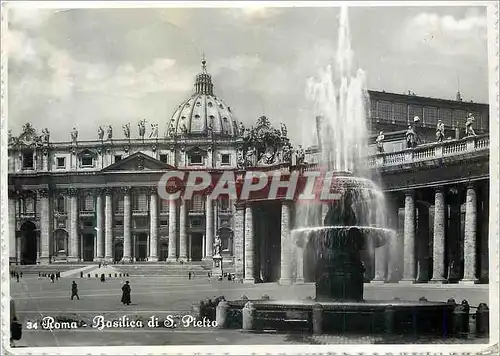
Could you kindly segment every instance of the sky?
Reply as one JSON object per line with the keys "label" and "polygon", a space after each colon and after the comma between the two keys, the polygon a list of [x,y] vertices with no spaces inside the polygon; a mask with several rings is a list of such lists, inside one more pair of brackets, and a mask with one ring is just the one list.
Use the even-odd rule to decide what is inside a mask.
{"label": "sky", "polygon": [[[293,141],[300,143],[308,132],[313,132],[315,123],[313,105],[306,95],[306,82],[334,59],[337,42],[339,7],[289,7],[211,8],[57,9],[37,9],[35,3],[27,8],[9,7],[7,48],[8,54],[8,122],[14,136],[20,133],[22,125],[29,122],[41,133],[42,128],[48,127],[53,141],[69,141],[72,127],[77,126],[80,139],[97,139],[98,125],[112,125],[121,134],[121,125],[131,122],[132,136],[138,137],[137,124],[141,118],[160,125],[160,136],[178,105],[192,93],[195,75],[201,71],[200,61],[204,52],[208,70],[213,78],[215,94],[230,106],[237,119],[247,126],[253,125],[259,116],[266,115],[277,128],[281,122],[288,126],[288,132]],[[368,89],[399,93],[412,91],[421,96],[453,99],[459,87],[465,101],[488,103],[487,23],[485,7],[352,7],[348,9],[354,67],[365,70]]]}

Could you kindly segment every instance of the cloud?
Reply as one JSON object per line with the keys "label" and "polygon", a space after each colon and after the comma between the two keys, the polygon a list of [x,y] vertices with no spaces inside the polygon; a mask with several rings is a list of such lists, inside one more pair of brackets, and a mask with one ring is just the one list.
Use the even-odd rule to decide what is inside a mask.
{"label": "cloud", "polygon": [[229,13],[235,18],[239,20],[243,20],[247,22],[260,22],[275,17],[279,15],[283,12],[282,8],[269,7],[255,6],[245,6],[245,7],[234,9],[228,9]]}
{"label": "cloud", "polygon": [[487,33],[487,25],[486,16],[470,13],[463,18],[459,19],[451,15],[441,16],[437,14],[424,12],[417,15],[412,18],[406,23],[405,27],[398,38],[397,44],[402,49],[408,51],[416,51],[421,49],[428,50],[432,50],[447,55],[468,55],[475,56],[483,53],[486,45]]}

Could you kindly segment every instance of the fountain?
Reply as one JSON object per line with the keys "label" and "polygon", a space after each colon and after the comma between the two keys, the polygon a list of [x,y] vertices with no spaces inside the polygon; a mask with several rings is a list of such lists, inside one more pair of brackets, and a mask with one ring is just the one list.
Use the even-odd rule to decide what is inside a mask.
{"label": "fountain", "polygon": [[323,72],[319,81],[309,81],[309,94],[316,104],[319,117],[317,130],[321,154],[319,165],[328,172],[333,172],[330,183],[336,186],[336,191],[340,193],[340,199],[323,203],[327,209],[322,226],[318,226],[321,214],[317,204],[298,204],[296,211],[296,228],[291,231],[291,243],[303,251],[309,259],[305,264],[315,266],[314,277],[317,298],[299,301],[247,300],[224,302],[224,310],[232,310],[238,321],[232,324],[240,328],[293,330],[296,326],[316,332],[358,332],[367,333],[386,332],[390,333],[399,332],[447,334],[455,304],[424,301],[407,302],[401,301],[364,301],[363,288],[365,268],[360,257],[360,252],[364,250],[374,259],[375,250],[396,237],[395,232],[386,228],[386,212],[384,196],[381,190],[372,180],[365,161],[368,149],[367,110],[367,94],[363,70],[358,70],[355,75],[351,75],[352,52],[350,45],[347,9],[341,8],[339,34],[335,70],[330,66]]}

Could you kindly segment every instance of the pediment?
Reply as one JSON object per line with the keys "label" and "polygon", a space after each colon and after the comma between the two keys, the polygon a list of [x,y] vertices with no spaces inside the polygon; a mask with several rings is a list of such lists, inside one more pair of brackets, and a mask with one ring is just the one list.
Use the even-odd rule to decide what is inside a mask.
{"label": "pediment", "polygon": [[102,170],[103,172],[118,171],[126,171],[159,170],[165,170],[174,169],[176,168],[158,160],[143,153],[137,152],[120,161],[114,163],[107,167]]}

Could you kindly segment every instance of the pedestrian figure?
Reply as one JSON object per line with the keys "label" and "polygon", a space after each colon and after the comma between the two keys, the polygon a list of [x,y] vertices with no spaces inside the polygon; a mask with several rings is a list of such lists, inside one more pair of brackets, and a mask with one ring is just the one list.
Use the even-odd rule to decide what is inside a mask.
{"label": "pedestrian figure", "polygon": [[54,283],[55,277],[54,273],[53,272],[50,276],[51,282]]}
{"label": "pedestrian figure", "polygon": [[20,275],[21,279],[23,276],[23,272],[21,270]]}
{"label": "pedestrian figure", "polygon": [[101,282],[105,282],[105,277],[104,273],[102,273],[100,278]]}
{"label": "pedestrian figure", "polygon": [[38,275],[39,279],[41,276],[41,272],[39,272]]}
{"label": "pedestrian figure", "polygon": [[60,277],[60,273],[58,270],[56,273],[56,280],[57,282]]}
{"label": "pedestrian figure", "polygon": [[231,281],[232,279],[232,278],[231,274],[228,274],[228,281]]}
{"label": "pedestrian figure", "polygon": [[129,281],[126,281],[125,285],[123,285],[122,290],[122,295],[121,302],[125,305],[130,305],[131,301],[131,297],[130,295],[131,291],[131,287],[130,286]]}
{"label": "pedestrian figure", "polygon": [[77,285],[75,281],[72,282],[72,288],[71,299],[72,301],[75,296],[76,296],[79,301],[80,299],[78,293],[78,289]]}
{"label": "pedestrian figure", "polygon": [[84,274],[82,270],[80,273],[80,278],[84,278],[83,277]]}
{"label": "pedestrian figure", "polygon": [[191,280],[192,273],[190,272],[189,271],[188,276],[189,280]]}
{"label": "pedestrian figure", "polygon": [[19,281],[19,273],[16,273],[16,279],[18,283]]}
{"label": "pedestrian figure", "polygon": [[98,266],[98,268],[101,268],[101,263],[99,263]]}

